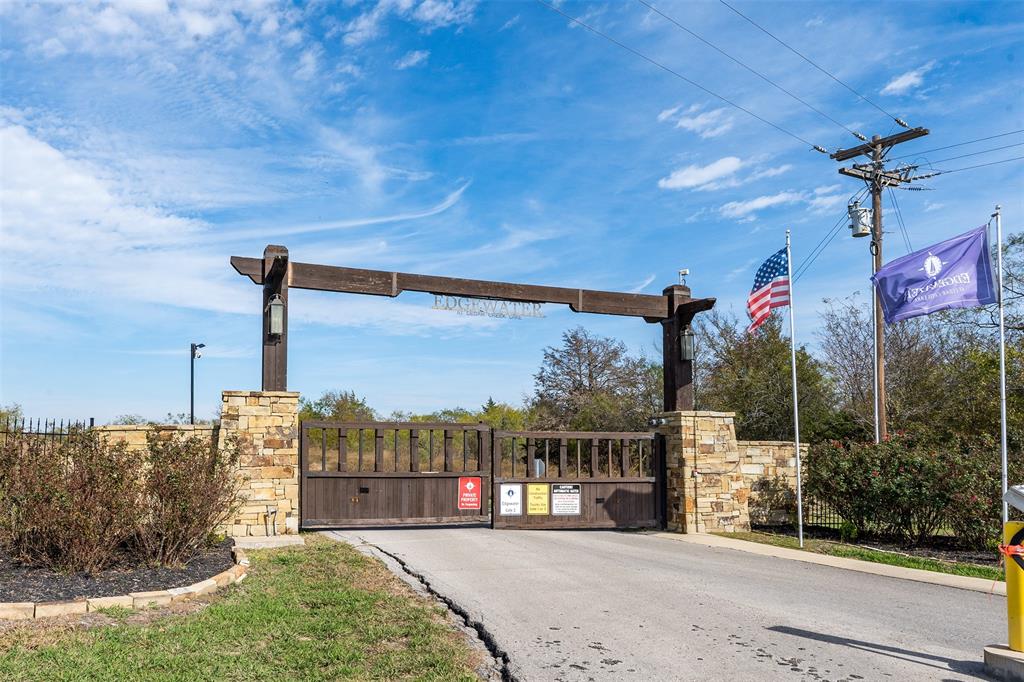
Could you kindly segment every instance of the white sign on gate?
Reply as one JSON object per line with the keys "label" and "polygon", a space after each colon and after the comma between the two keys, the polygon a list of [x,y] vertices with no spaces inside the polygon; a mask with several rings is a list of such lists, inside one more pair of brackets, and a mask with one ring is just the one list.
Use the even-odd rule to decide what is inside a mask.
{"label": "white sign on gate", "polygon": [[522,484],[500,484],[500,502],[499,513],[503,516],[522,516]]}
{"label": "white sign on gate", "polygon": [[552,505],[552,515],[579,515],[581,512],[581,488],[580,484],[554,484],[551,491]]}

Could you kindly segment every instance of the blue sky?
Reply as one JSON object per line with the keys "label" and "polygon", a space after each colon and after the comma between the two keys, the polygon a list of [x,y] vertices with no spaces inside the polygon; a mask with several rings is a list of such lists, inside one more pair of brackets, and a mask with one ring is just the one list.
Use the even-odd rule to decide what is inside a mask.
{"label": "blue sky", "polygon": [[[694,295],[718,297],[720,308],[740,314],[755,270],[792,228],[797,266],[842,215],[859,182],[837,175],[835,162],[570,22],[536,2],[393,0],[313,3],[132,1],[2,5],[0,128],[3,258],[0,274],[0,403],[19,402],[30,416],[108,419],[127,412],[156,418],[188,408],[188,343],[208,344],[197,366],[197,413],[210,417],[223,389],[259,389],[260,290],[229,268],[230,255],[259,256],[267,243],[286,244],[296,261],[656,294],[687,266]],[[946,169],[1024,155],[1017,147],[938,164],[938,160],[1024,141],[1021,134],[922,155],[916,152],[1024,128],[1024,6],[1020,3],[736,3],[736,7],[880,105],[932,134],[893,153]],[[515,403],[528,393],[543,350],[574,324],[625,340],[634,351],[655,355],[660,330],[635,319],[580,315],[549,305],[544,320],[493,320],[431,310],[431,298],[406,293],[397,299],[292,291],[289,387],[314,397],[327,388],[354,389],[382,412],[479,405],[490,396]],[[564,2],[559,8],[827,150],[858,144],[849,133],[763,82],[636,2]],[[868,135],[895,132],[893,121],[783,48],[718,2],[662,2],[655,6],[847,126]],[[915,250],[983,223],[1001,202],[1007,231],[1017,231],[1024,211],[1024,165],[1019,161],[937,177],[897,196]],[[867,293],[868,245],[843,232],[797,283],[799,337],[813,345],[822,298]],[[887,199],[887,260],[907,252]]]}

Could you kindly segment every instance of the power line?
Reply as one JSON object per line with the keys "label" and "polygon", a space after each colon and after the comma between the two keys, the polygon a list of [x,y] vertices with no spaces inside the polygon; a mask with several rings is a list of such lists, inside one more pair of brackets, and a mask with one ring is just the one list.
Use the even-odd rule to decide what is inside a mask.
{"label": "power line", "polygon": [[820,109],[816,107],[761,73],[698,34],[645,0],[636,0],[641,4],[670,22],[679,28],[763,80],[811,110],[863,141],[867,141],[866,137],[860,133],[853,130]]}
{"label": "power line", "polygon": [[606,34],[577,18],[572,16],[544,0],[535,0],[540,4],[570,20],[574,23],[603,38],[655,66],[699,89],[711,96],[741,111],[784,134],[797,140],[814,150],[825,154],[829,153],[823,147],[813,144],[796,134],[758,115],[748,109],[688,78],[682,74]]}
{"label": "power line", "polygon": [[899,125],[905,128],[911,128],[908,124],[898,117],[890,113],[869,99],[806,56],[773,34],[724,0],[719,0],[722,4],[785,47],[805,61],[826,75],[865,102],[895,121]]}
{"label": "power line", "polygon": [[979,168],[1016,161],[1024,159],[1024,156],[1020,156],[1001,160],[956,169],[946,170],[940,170],[913,178],[913,180],[929,178],[940,175],[964,171]]}
{"label": "power line", "polygon": [[902,237],[908,253],[911,253],[913,250],[909,234],[902,216],[901,210],[892,187],[889,187],[890,202],[894,210]]}
{"label": "power line", "polygon": [[1020,129],[999,134],[958,143],[937,148],[926,150],[912,154],[897,157],[893,157],[889,160],[895,160],[919,156],[930,153],[943,150],[967,145],[1020,133],[1024,133],[1024,129]]}
{"label": "power line", "polygon": [[1015,147],[1024,146],[1024,142],[1022,142],[985,150],[975,152],[939,160],[928,163],[943,163],[949,161],[970,157],[1001,150]]}

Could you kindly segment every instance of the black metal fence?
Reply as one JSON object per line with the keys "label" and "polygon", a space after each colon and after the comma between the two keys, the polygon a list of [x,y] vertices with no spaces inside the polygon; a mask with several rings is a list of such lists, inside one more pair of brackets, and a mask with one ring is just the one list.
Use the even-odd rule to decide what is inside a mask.
{"label": "black metal fence", "polygon": [[0,442],[5,442],[10,435],[18,435],[42,438],[57,441],[65,440],[72,431],[95,427],[94,417],[87,420],[28,419],[21,417],[9,417],[0,422]]}
{"label": "black metal fence", "polygon": [[843,522],[842,517],[832,508],[828,504],[812,498],[805,498],[803,502],[804,522],[805,526],[815,526],[835,529],[839,529]]}

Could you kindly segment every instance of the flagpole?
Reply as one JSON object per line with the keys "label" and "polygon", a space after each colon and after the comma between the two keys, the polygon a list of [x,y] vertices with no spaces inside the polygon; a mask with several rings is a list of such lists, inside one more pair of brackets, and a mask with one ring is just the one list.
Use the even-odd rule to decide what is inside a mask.
{"label": "flagpole", "polygon": [[[1004,304],[1003,297],[1003,240],[1001,220],[1001,206],[996,204],[994,216],[996,222],[997,242],[998,302],[999,321],[1000,397],[1001,441],[1001,497],[1006,494],[1008,487],[1007,420],[1005,338]],[[1008,521],[1008,506],[1005,498],[1002,503],[1002,520],[1005,525]]]}
{"label": "flagpole", "polygon": [[791,353],[791,361],[795,443],[797,511],[798,521],[798,540],[800,548],[804,548],[803,531],[802,482],[798,402],[794,310],[793,281],[790,236],[790,230],[786,230],[786,239],[787,269],[788,274]]}

